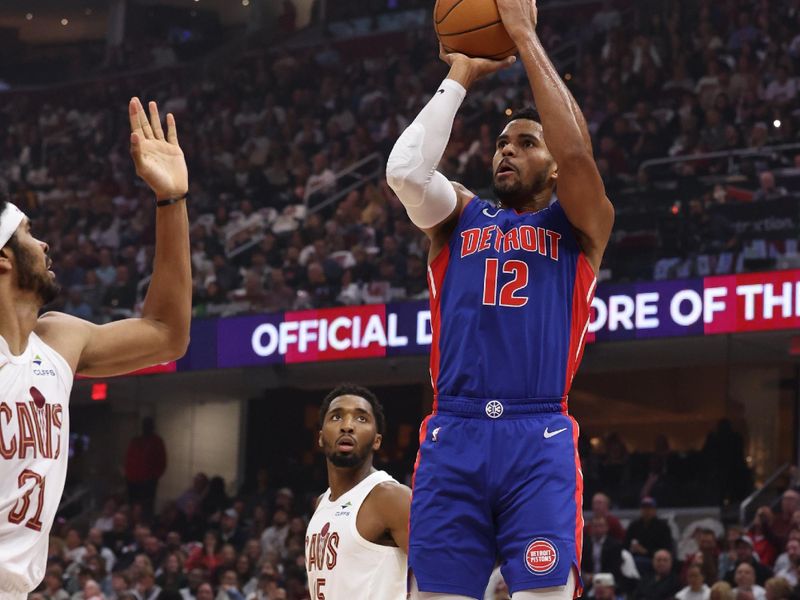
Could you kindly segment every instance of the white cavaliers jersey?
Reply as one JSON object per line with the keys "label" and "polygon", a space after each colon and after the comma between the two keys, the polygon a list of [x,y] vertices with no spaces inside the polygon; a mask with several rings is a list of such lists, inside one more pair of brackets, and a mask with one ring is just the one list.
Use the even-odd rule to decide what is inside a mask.
{"label": "white cavaliers jersey", "polygon": [[12,355],[5,340],[0,336],[0,598],[12,597],[16,594],[31,592],[44,577],[48,552],[49,535],[60,501],[66,478],[69,444],[68,402],[73,380],[73,372],[63,357],[32,333],[25,351],[20,357]]}
{"label": "white cavaliers jersey", "polygon": [[305,543],[306,563],[311,599],[324,598],[328,600],[406,600],[407,556],[400,548],[379,545],[366,540],[358,533],[356,524],[358,512],[365,499],[377,484],[395,480],[384,471],[376,471],[370,475],[334,502],[330,502],[330,488],[325,492],[308,526]]}

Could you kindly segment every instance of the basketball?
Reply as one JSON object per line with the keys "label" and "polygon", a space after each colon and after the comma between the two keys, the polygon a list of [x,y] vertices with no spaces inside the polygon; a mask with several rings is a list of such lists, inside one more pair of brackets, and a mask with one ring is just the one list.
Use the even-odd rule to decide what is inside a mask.
{"label": "basketball", "polygon": [[446,51],[462,53],[471,57],[479,57],[499,60],[516,53],[516,46],[509,36],[501,20],[495,0],[437,0],[434,10],[434,26],[438,37]]}

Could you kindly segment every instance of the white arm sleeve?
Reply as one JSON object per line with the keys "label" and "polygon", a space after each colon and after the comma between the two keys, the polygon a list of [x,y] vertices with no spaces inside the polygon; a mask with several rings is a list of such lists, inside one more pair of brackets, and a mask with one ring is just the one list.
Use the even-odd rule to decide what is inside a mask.
{"label": "white arm sleeve", "polygon": [[388,183],[405,207],[412,222],[418,227],[424,229],[434,227],[449,217],[457,207],[456,191],[446,177],[436,170],[450,138],[454,118],[466,94],[466,89],[454,80],[445,79],[438,90],[412,123],[398,139],[388,159],[386,174]]}

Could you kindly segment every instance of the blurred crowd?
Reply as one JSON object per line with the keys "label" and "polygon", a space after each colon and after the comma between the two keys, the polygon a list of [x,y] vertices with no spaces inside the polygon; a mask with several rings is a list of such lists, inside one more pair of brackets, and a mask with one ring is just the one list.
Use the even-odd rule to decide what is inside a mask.
{"label": "blurred crowd", "polygon": [[[395,142],[446,73],[428,29],[400,33],[400,52],[394,42],[382,48],[369,40],[344,44],[328,42],[308,48],[251,50],[220,69],[172,68],[164,73],[111,78],[75,87],[7,93],[0,109],[0,123],[8,133],[0,150],[0,187],[34,218],[34,232],[48,242],[63,289],[59,309],[98,322],[135,314],[146,290],[153,254],[155,209],[149,192],[138,185],[128,157],[125,105],[132,92],[159,100],[162,112],[174,112],[191,173],[190,205],[195,316],[212,316],[426,298],[427,239],[410,225],[401,205],[387,186],[380,167]],[[701,1],[654,0],[634,3],[608,1],[576,20],[573,13],[553,9],[542,13],[539,33],[548,49],[573,48],[561,68],[584,111],[593,136],[597,162],[617,211],[617,223],[600,278],[626,280],[692,276],[795,266],[799,220],[793,194],[800,171],[800,152],[770,153],[735,160],[707,159],[643,168],[649,159],[797,142],[800,105],[796,92],[800,47],[800,6],[795,0]],[[490,166],[495,137],[511,108],[529,104],[532,98],[519,64],[470,92],[454,125],[452,139],[439,168],[478,193],[490,194]],[[339,172],[370,156],[376,157],[338,178]],[[781,216],[762,224],[763,213]]]}
{"label": "blurred crowd", "polygon": [[[30,600],[309,600],[305,572],[305,529],[313,509],[315,495],[272,486],[268,469],[260,468],[253,484],[229,497],[224,479],[198,473],[183,494],[164,503],[159,513],[151,516],[141,503],[110,496],[95,515],[69,523],[58,521],[52,533],[46,578]],[[793,600],[800,597],[800,498],[794,479],[772,504],[759,507],[750,523],[725,525],[714,516],[679,522],[676,511],[659,509],[659,502],[652,496],[640,497],[638,514],[628,510],[625,518],[615,515],[612,497],[601,491],[587,497],[581,571],[585,587],[584,598],[603,600]],[[508,591],[498,570],[491,578],[486,592],[486,600],[508,600]]]}

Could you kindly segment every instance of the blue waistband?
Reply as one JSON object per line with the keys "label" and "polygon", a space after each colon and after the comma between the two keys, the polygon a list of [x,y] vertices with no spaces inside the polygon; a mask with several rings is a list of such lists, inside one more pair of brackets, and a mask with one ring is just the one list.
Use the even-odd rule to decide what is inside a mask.
{"label": "blue waistband", "polygon": [[491,399],[471,398],[454,396],[438,395],[436,399],[436,413],[473,418],[497,419],[502,418],[521,418],[539,414],[563,414],[565,405],[566,397],[499,399]]}

